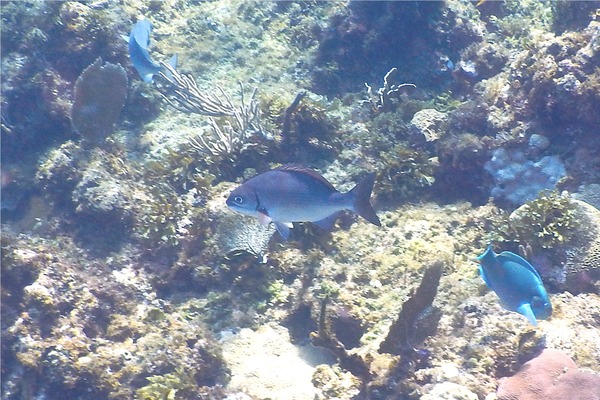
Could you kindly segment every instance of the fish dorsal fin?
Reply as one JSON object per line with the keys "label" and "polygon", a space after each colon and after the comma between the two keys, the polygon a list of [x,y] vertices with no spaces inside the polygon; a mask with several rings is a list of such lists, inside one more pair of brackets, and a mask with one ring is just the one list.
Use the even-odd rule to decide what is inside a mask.
{"label": "fish dorsal fin", "polygon": [[531,272],[541,281],[541,278],[539,274],[535,269],[527,260],[520,256],[514,253],[506,251],[504,251],[498,255],[498,258],[503,258],[508,259],[508,260],[519,264],[525,267]]}
{"label": "fish dorsal fin", "polygon": [[311,169],[306,167],[299,164],[286,164],[274,169],[277,170],[284,171],[294,173],[302,174],[308,176],[317,180],[325,185],[332,190],[338,192],[333,185],[317,172]]}

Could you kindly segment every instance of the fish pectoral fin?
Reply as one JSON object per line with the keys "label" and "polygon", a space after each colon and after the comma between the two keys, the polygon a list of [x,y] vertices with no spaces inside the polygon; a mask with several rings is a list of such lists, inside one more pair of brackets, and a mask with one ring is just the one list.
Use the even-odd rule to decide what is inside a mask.
{"label": "fish pectoral fin", "polygon": [[290,223],[285,223],[273,221],[277,230],[283,238],[283,239],[287,241],[289,237],[290,232],[290,228],[292,228],[294,224]]}
{"label": "fish pectoral fin", "polygon": [[258,214],[258,222],[263,225],[267,225],[272,221],[270,217],[267,214],[260,212]]}
{"label": "fish pectoral fin", "polygon": [[145,74],[144,73],[143,78],[144,82],[148,83],[152,83],[153,81],[154,72],[150,72]]}
{"label": "fish pectoral fin", "polygon": [[523,303],[517,308],[517,312],[518,312],[525,316],[532,325],[537,326],[537,320],[535,314],[534,314],[530,303]]}

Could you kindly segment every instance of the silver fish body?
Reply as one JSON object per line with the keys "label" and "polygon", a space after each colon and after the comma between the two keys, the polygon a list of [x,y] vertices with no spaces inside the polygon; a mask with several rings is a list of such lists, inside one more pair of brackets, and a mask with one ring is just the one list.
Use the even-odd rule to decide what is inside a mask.
{"label": "silver fish body", "polygon": [[235,211],[258,218],[259,222],[266,224],[273,222],[282,236],[287,240],[292,222],[313,222],[325,228],[332,226],[339,212],[343,210],[351,210],[379,227],[380,222],[369,201],[375,176],[370,174],[350,191],[346,193],[340,193],[324,178],[316,172],[307,168],[296,165],[286,165],[255,176],[234,190],[227,199],[227,205]]}

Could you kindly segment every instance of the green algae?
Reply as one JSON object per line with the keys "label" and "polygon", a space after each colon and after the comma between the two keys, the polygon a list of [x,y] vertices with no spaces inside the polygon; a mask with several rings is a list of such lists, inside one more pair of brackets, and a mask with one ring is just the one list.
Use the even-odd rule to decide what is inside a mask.
{"label": "green algae", "polygon": [[192,371],[187,370],[183,367],[178,367],[174,372],[161,375],[155,375],[147,377],[148,385],[136,390],[136,399],[143,400],[174,400],[178,398],[184,398],[193,395],[197,384],[194,378]]}
{"label": "green algae", "polygon": [[537,198],[528,202],[508,217],[503,219],[491,235],[492,241],[503,242],[518,242],[524,246],[528,245],[535,249],[550,249],[568,243],[575,231],[576,217],[576,209],[568,195],[562,195],[555,191],[544,191],[539,194]]}

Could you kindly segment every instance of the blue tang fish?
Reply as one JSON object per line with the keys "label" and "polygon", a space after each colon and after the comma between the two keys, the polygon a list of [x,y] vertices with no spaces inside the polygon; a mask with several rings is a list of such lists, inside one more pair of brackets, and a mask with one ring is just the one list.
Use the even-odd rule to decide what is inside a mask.
{"label": "blue tang fish", "polygon": [[[153,76],[159,73],[164,68],[160,65],[152,60],[148,51],[148,47],[150,44],[150,35],[153,28],[152,24],[148,21],[144,19],[140,19],[135,24],[129,36],[122,36],[128,43],[130,58],[133,65],[145,82],[150,83],[153,81]],[[169,64],[175,68],[177,63],[177,55],[175,55],[169,60]]]}
{"label": "blue tang fish", "polygon": [[231,209],[243,214],[257,217],[259,222],[263,224],[274,223],[276,228],[283,238],[287,240],[293,222],[312,222],[326,229],[331,228],[342,210],[351,210],[373,224],[380,227],[381,223],[369,201],[375,178],[375,174],[369,174],[351,190],[346,193],[341,193],[337,190],[323,177],[315,171],[302,166],[290,164],[260,174],[252,178],[231,192],[226,202]]}
{"label": "blue tang fish", "polygon": [[480,273],[487,286],[496,292],[502,303],[508,310],[515,311],[525,316],[531,324],[537,325],[537,319],[548,319],[553,311],[549,298],[539,275],[532,265],[525,259],[511,252],[505,251],[497,255],[489,245],[485,252],[477,257]]}

